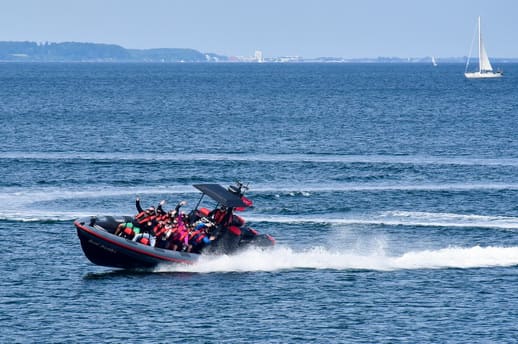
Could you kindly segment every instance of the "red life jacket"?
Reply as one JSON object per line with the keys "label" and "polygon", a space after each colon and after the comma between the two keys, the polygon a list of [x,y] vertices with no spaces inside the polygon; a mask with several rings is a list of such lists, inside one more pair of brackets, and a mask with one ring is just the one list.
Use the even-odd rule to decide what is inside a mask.
{"label": "red life jacket", "polygon": [[134,232],[133,229],[132,229],[128,227],[124,227],[123,233],[128,236],[134,237],[132,236],[134,236]]}
{"label": "red life jacket", "polygon": [[207,233],[205,231],[201,230],[199,230],[197,235],[193,237],[193,243],[198,244],[206,237],[207,237]]}
{"label": "red life jacket", "polygon": [[157,237],[161,236],[162,234],[166,232],[167,229],[166,228],[163,222],[159,222],[153,229],[153,231]]}
{"label": "red life jacket", "polygon": [[161,215],[156,218],[158,222],[166,221],[168,219],[169,215],[168,214],[165,214]]}
{"label": "red life jacket", "polygon": [[139,242],[145,245],[149,245],[150,243],[149,239],[147,237],[143,237],[139,239]]}
{"label": "red life jacket", "polygon": [[213,215],[214,221],[217,224],[221,224],[225,217],[226,213],[227,212],[220,209],[217,209],[214,213]]}
{"label": "red life jacket", "polygon": [[147,214],[145,211],[140,213],[135,217],[138,223],[141,224],[141,225],[154,220],[156,217],[156,215],[151,215]]}
{"label": "red life jacket", "polygon": [[203,229],[199,229],[199,230],[194,231],[190,233],[189,237],[189,241],[192,241],[194,239],[203,232]]}
{"label": "red life jacket", "polygon": [[148,215],[146,212],[147,211],[143,211],[139,213],[135,216],[135,220],[136,218],[137,220],[142,218]]}

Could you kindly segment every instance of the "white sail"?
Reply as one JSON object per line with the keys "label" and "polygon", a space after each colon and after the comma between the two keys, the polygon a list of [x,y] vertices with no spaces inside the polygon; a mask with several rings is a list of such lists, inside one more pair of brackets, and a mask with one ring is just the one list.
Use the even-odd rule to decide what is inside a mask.
{"label": "white sail", "polygon": [[489,60],[487,53],[483,44],[483,41],[481,36],[480,38],[480,43],[479,41],[480,46],[479,51],[479,68],[480,72],[489,71],[489,72],[493,71],[493,69]]}
{"label": "white sail", "polygon": [[479,49],[479,71],[480,73],[485,72],[492,72],[492,69],[493,70],[488,57],[487,52],[483,43],[482,35],[481,30],[480,15],[478,18],[478,27]]}

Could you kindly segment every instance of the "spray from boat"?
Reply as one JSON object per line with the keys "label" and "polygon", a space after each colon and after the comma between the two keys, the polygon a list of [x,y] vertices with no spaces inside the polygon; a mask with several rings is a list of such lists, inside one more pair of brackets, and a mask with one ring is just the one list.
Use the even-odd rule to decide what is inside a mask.
{"label": "spray from boat", "polygon": [[235,255],[211,256],[204,256],[195,265],[161,265],[155,268],[155,272],[225,273],[234,272],[276,272],[306,269],[345,271],[367,270],[372,271],[389,271],[427,269],[446,269],[451,268],[464,269],[490,267],[506,267],[518,265],[518,247],[511,247],[491,246],[483,247],[478,245],[470,247],[448,247],[436,249],[409,251],[401,255],[393,256],[382,250],[365,254],[360,253],[353,250],[334,250],[321,247],[315,247],[304,250],[297,250],[284,246],[279,246],[271,250],[250,249]]}

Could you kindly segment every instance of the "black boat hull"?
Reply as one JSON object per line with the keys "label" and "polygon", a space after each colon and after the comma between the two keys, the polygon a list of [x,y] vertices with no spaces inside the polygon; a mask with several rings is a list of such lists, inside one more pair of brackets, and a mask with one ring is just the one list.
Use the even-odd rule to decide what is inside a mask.
{"label": "black boat hull", "polygon": [[103,266],[127,269],[135,269],[142,268],[146,269],[155,267],[160,264],[168,263],[181,264],[194,264],[199,258],[199,254],[175,251],[152,247],[116,236],[109,232],[110,228],[106,229],[92,223],[91,218],[78,219],[74,222],[81,245],[83,251],[88,259],[94,264]]}
{"label": "black boat hull", "polygon": [[[74,222],[83,252],[92,263],[102,266],[127,269],[147,269],[155,267],[160,264],[192,264],[198,261],[201,253],[194,253],[178,251],[154,247],[130,240],[113,234],[118,224],[129,221],[132,217],[122,217],[117,219],[111,216],[103,216],[78,219]],[[202,252],[209,254],[232,254],[244,248],[253,246],[266,248],[274,246],[275,240],[267,234],[259,234],[249,228],[237,229],[240,234],[236,236],[229,231],[221,236],[222,237]]]}

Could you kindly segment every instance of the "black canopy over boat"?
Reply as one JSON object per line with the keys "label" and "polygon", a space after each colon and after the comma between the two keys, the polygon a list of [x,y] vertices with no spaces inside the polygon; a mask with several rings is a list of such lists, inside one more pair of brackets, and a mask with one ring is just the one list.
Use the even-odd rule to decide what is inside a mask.
{"label": "black canopy over boat", "polygon": [[[150,231],[148,237],[152,236],[153,240],[135,240],[140,237],[134,233],[126,235],[128,231],[120,231],[121,227],[128,224],[137,223],[136,217],[128,216],[117,217],[113,216],[96,216],[78,219],[74,222],[81,245],[86,256],[92,263],[103,266],[131,269],[136,268],[151,268],[164,263],[192,264],[198,260],[201,254],[231,254],[244,248],[252,246],[263,247],[272,247],[276,242],[270,235],[262,234],[247,226],[242,218],[233,213],[237,210],[243,210],[251,205],[251,201],[244,197],[245,186],[239,182],[236,186],[231,186],[227,189],[218,184],[196,184],[192,186],[202,192],[202,196],[192,211],[180,218],[179,207],[184,204],[180,202],[174,210],[162,217],[170,221],[175,217],[173,226],[185,226],[185,244],[173,245],[168,244],[174,236],[168,237],[164,234],[160,234]],[[217,203],[213,210],[200,207],[205,194]],[[204,239],[201,245],[189,245],[189,240],[194,240],[201,235]],[[153,219],[153,225],[160,226],[159,220]]]}

